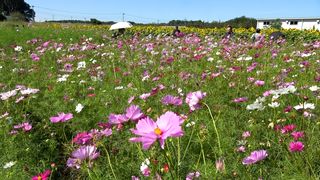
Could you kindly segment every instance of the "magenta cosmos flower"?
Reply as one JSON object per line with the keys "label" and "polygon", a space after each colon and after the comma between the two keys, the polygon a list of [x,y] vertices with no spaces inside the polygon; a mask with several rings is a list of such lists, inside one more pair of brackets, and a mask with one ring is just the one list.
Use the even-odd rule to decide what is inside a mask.
{"label": "magenta cosmos flower", "polygon": [[132,130],[132,133],[141,137],[138,137],[130,138],[131,143],[132,142],[142,142],[143,148],[145,150],[149,149],[152,144],[158,139],[159,139],[160,145],[163,150],[164,148],[164,141],[169,137],[178,137],[183,135],[183,132],[181,126],[180,126],[182,122],[183,122],[179,116],[174,113],[169,111],[159,117],[157,121],[155,123],[151,118],[147,117],[143,119],[142,119],[137,123],[136,127],[137,128]]}
{"label": "magenta cosmos flower", "polygon": [[87,159],[89,160],[89,167],[93,165],[92,164],[91,160],[93,160],[100,156],[99,152],[97,152],[97,148],[94,146],[82,146],[73,152],[72,153],[72,157],[70,157],[67,161],[67,166],[70,167],[75,167],[78,169],[79,169],[83,161]]}
{"label": "magenta cosmos flower", "polygon": [[79,145],[83,145],[91,143],[92,137],[93,139],[92,135],[87,132],[80,132],[82,133],[78,133],[73,139],[72,142],[77,144]]}
{"label": "magenta cosmos flower", "polygon": [[192,92],[188,93],[186,98],[186,102],[189,106],[191,111],[193,111],[199,108],[200,107],[200,103],[199,105],[201,99],[203,99],[206,95],[206,93],[199,91],[195,91],[197,92]]}
{"label": "magenta cosmos flower", "polygon": [[266,150],[259,150],[251,152],[250,156],[247,157],[243,159],[242,164],[247,165],[254,164],[266,158],[268,155]]}
{"label": "magenta cosmos flower", "polygon": [[56,116],[50,117],[50,120],[52,123],[65,122],[73,118],[73,114],[71,113],[66,113],[68,114],[62,113],[58,113],[58,116]]}
{"label": "magenta cosmos flower", "polygon": [[49,170],[44,171],[43,173],[41,173],[36,176],[32,177],[32,180],[46,180],[50,177],[51,171]]}
{"label": "magenta cosmos flower", "polygon": [[298,141],[296,142],[290,142],[289,147],[290,152],[299,152],[303,151],[304,147],[304,144],[302,142]]}
{"label": "magenta cosmos flower", "polygon": [[295,131],[291,133],[292,138],[293,137],[295,141],[299,139],[299,138],[303,138],[304,136],[304,132],[300,131]]}

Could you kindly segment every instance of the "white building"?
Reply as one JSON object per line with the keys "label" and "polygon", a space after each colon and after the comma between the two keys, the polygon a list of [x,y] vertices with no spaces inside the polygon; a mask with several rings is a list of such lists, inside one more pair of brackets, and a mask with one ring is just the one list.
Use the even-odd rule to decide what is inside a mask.
{"label": "white building", "polygon": [[[298,30],[307,29],[313,29],[320,30],[320,17],[316,18],[281,18],[279,19],[281,23],[281,27],[285,29],[300,29]],[[277,20],[275,19],[257,19],[257,28],[261,29],[270,27],[273,22]]]}

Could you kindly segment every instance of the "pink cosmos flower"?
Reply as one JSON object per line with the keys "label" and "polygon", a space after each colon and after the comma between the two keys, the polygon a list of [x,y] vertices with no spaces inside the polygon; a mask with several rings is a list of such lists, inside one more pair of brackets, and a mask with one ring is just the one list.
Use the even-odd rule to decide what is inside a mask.
{"label": "pink cosmos flower", "polygon": [[64,70],[67,72],[72,72],[72,67],[73,65],[69,63],[68,63],[64,65]]}
{"label": "pink cosmos flower", "polygon": [[150,94],[152,93],[145,93],[141,95],[140,94],[139,98],[145,100],[152,95]]}
{"label": "pink cosmos flower", "polygon": [[199,178],[200,176],[201,175],[199,171],[195,171],[197,172],[191,172],[187,174],[186,179],[187,180],[193,180],[195,178]]}
{"label": "pink cosmos flower", "polygon": [[143,169],[142,168],[141,173],[144,175],[142,176],[149,177],[151,173],[151,171],[149,167],[148,167],[147,167]]}
{"label": "pink cosmos flower", "polygon": [[49,176],[50,178],[51,171],[49,170],[48,170],[44,171],[44,172],[37,175],[33,177],[32,176],[32,180],[48,180]]}
{"label": "pink cosmos flower", "polygon": [[67,161],[67,166],[70,167],[75,167],[78,169],[79,169],[83,161],[87,159],[89,160],[89,166],[92,166],[92,164],[91,160],[93,160],[100,156],[99,152],[97,152],[97,148],[94,146],[82,146],[76,150],[73,153],[72,151],[72,155]]}
{"label": "pink cosmos flower", "polygon": [[243,159],[242,164],[247,165],[254,164],[266,158],[268,155],[266,150],[259,150],[251,152],[250,156],[247,157]]}
{"label": "pink cosmos flower", "polygon": [[250,82],[253,82],[255,79],[252,77],[250,77],[246,79]]}
{"label": "pink cosmos flower", "polygon": [[260,80],[256,80],[254,84],[258,86],[262,86],[266,83],[264,81]]}
{"label": "pink cosmos flower", "polygon": [[164,114],[160,116],[156,122],[154,122],[151,118],[147,117],[143,119],[139,120],[139,121],[136,125],[136,129],[132,129],[132,133],[139,136],[139,137],[130,138],[131,143],[132,142],[142,142],[143,148],[143,149],[148,150],[152,144],[158,139],[160,144],[161,148],[164,149],[164,145],[165,139],[166,139],[171,136],[172,137],[179,137],[183,135],[183,132],[181,126],[181,121],[182,121],[180,117],[174,113],[169,111]]}
{"label": "pink cosmos flower", "polygon": [[192,92],[188,93],[185,102],[186,100],[186,102],[189,106],[191,111],[193,111],[199,108],[200,108],[200,104],[199,104],[201,99],[203,99],[206,95],[206,93],[205,92],[197,91],[196,92]]}
{"label": "pink cosmos flower", "polygon": [[178,98],[180,97],[175,97],[171,95],[166,95],[166,96],[162,98],[162,101],[161,99],[162,104],[167,105],[173,105],[178,106],[182,105],[182,99]]}
{"label": "pink cosmos flower", "polygon": [[221,73],[219,72],[217,73],[212,73],[210,76],[211,79],[215,78],[219,76],[220,76]]}
{"label": "pink cosmos flower", "polygon": [[269,97],[267,96],[271,95],[271,90],[267,90],[269,91],[265,91],[263,94],[264,97]]}
{"label": "pink cosmos flower", "polygon": [[249,99],[246,97],[242,97],[238,98],[235,98],[233,101],[233,102],[238,103],[245,102]]}
{"label": "pink cosmos flower", "polygon": [[112,129],[108,128],[107,128],[103,130],[100,130],[100,134],[106,136],[106,137],[111,135],[112,133]]}
{"label": "pink cosmos flower", "polygon": [[246,151],[246,147],[245,146],[241,146],[237,148],[237,152],[245,152]]}
{"label": "pink cosmos flower", "polygon": [[128,121],[129,120],[126,115],[122,114],[110,114],[109,117],[109,123],[112,124],[121,124]]}
{"label": "pink cosmos flower", "polygon": [[42,46],[44,47],[48,47],[49,43],[51,42],[49,41],[47,41],[43,43]]}
{"label": "pink cosmos flower", "polygon": [[253,62],[255,63],[251,63],[253,64],[247,68],[247,72],[250,72],[255,69],[258,64],[257,62]]}
{"label": "pink cosmos flower", "polygon": [[251,136],[251,133],[248,131],[244,131],[246,132],[243,132],[242,136],[244,139]]}
{"label": "pink cosmos flower", "polygon": [[303,138],[304,136],[304,132],[300,131],[295,131],[291,133],[291,135],[294,139],[296,142],[299,138]]}
{"label": "pink cosmos flower", "polygon": [[216,162],[216,170],[220,172],[223,172],[225,170],[225,166],[224,159],[222,158],[218,158],[220,159],[216,160],[215,164]]}
{"label": "pink cosmos flower", "polygon": [[136,121],[142,118],[143,116],[144,118],[144,114],[140,111],[142,110],[137,106],[135,105],[131,105],[130,107],[126,109],[126,114],[124,115],[128,118],[127,119],[133,120],[131,121]]}
{"label": "pink cosmos flower", "polygon": [[62,112],[63,113],[58,113],[58,116],[56,116],[50,117],[50,120],[52,123],[65,122],[73,118],[73,114],[72,113],[68,113],[66,114]]}
{"label": "pink cosmos flower", "polygon": [[34,53],[33,53],[29,56],[31,57],[33,61],[39,61],[40,59],[38,55]]}
{"label": "pink cosmos flower", "polygon": [[135,176],[133,176],[132,175],[131,180],[140,180],[140,178]]}
{"label": "pink cosmos flower", "polygon": [[304,147],[304,144],[302,142],[298,141],[294,142],[290,142],[289,147],[289,151],[292,152],[299,152],[303,151]]}
{"label": "pink cosmos flower", "polygon": [[128,100],[128,104],[131,104],[132,102],[135,98],[135,96],[131,96]]}
{"label": "pink cosmos flower", "polygon": [[29,122],[25,122],[14,126],[14,129],[22,129],[26,132],[31,130],[32,129],[32,125],[29,124]]}

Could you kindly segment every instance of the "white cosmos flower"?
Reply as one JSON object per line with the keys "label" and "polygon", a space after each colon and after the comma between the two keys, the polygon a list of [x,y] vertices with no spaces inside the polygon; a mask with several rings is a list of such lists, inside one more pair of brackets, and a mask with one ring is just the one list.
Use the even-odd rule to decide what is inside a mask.
{"label": "white cosmos flower", "polygon": [[11,168],[12,166],[16,164],[16,161],[11,161],[7,163],[2,167],[5,169]]}
{"label": "white cosmos flower", "polygon": [[265,102],[266,98],[264,97],[258,97],[253,104],[247,105],[246,109],[249,110],[262,110],[266,107],[261,103]]}
{"label": "white cosmos flower", "polygon": [[77,70],[81,69],[85,69],[86,67],[86,62],[84,61],[80,61],[82,62],[78,62]]}
{"label": "white cosmos flower", "polygon": [[145,159],[144,163],[143,161],[140,167],[140,171],[143,172],[147,167],[148,169],[148,165],[150,165],[150,162],[148,158],[146,159]]}
{"label": "white cosmos flower", "polygon": [[308,89],[313,92],[315,91],[318,91],[320,88],[317,86],[312,86]]}
{"label": "white cosmos flower", "polygon": [[1,100],[6,100],[10,98],[11,97],[16,95],[18,91],[19,90],[15,89],[7,92],[1,93],[0,94]]}
{"label": "white cosmos flower", "polygon": [[294,106],[294,109],[298,110],[303,109],[315,109],[315,105],[312,103],[308,103],[304,102],[303,104],[300,104],[296,106]]}
{"label": "white cosmos flower", "polygon": [[269,103],[268,106],[272,108],[275,108],[280,106],[280,103],[276,102],[271,102],[273,103]]}
{"label": "white cosmos flower", "polygon": [[58,77],[57,82],[64,82],[68,80],[66,79],[70,76],[67,74],[63,75],[61,75],[63,76],[59,78]]}
{"label": "white cosmos flower", "polygon": [[115,90],[120,90],[124,88],[123,86],[119,86],[115,87]]}
{"label": "white cosmos flower", "polygon": [[80,113],[84,107],[82,104],[78,103],[75,110],[77,113]]}
{"label": "white cosmos flower", "polygon": [[16,46],[14,49],[15,51],[20,52],[22,49],[22,47],[20,46]]}
{"label": "white cosmos flower", "polygon": [[215,59],[211,57],[210,57],[206,60],[209,62],[211,62]]}
{"label": "white cosmos flower", "polygon": [[28,88],[24,90],[22,90],[19,92],[23,95],[25,95],[34,94],[40,91],[41,90],[37,89]]}
{"label": "white cosmos flower", "polygon": [[252,103],[254,104],[247,105],[246,109],[249,110],[263,110],[265,108],[262,103]]}

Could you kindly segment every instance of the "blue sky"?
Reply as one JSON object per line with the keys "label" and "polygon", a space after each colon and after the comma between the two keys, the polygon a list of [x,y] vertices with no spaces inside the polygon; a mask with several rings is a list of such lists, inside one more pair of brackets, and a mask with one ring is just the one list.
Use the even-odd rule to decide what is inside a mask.
{"label": "blue sky", "polygon": [[209,22],[214,21],[225,21],[237,17],[243,16],[258,18],[305,17],[320,17],[320,0],[218,0],[133,0],[50,0],[24,0],[29,4],[34,7],[36,14],[36,21],[70,19],[88,20],[94,18],[104,21],[122,21],[122,13],[125,13],[124,18],[126,20],[145,23],[152,22],[167,22],[172,19],[189,20],[201,20]]}

